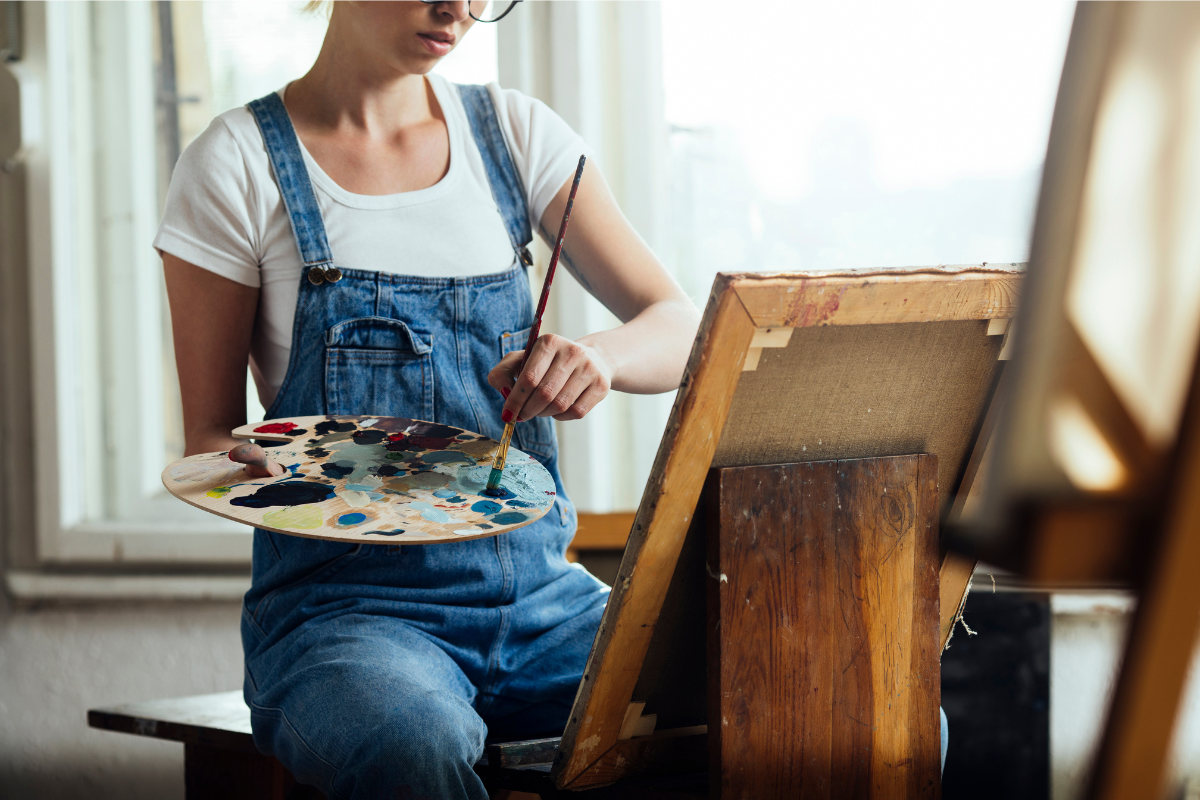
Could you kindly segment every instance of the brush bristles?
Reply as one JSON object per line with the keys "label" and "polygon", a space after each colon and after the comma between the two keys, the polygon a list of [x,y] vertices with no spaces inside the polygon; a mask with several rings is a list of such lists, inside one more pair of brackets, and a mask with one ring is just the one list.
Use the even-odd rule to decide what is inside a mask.
{"label": "brush bristles", "polygon": [[486,491],[493,491],[499,488],[503,475],[503,469],[493,467],[490,473],[486,486]]}

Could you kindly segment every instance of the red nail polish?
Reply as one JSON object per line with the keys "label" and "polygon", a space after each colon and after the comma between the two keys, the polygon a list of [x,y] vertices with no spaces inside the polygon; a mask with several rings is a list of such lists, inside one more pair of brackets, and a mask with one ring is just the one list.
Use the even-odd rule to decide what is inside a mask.
{"label": "red nail polish", "polygon": [[512,391],[507,387],[501,387],[500,391],[502,395],[506,400],[509,396]]}
{"label": "red nail polish", "polygon": [[509,410],[506,409],[502,411],[502,421],[506,424],[512,422],[513,418],[513,413]]}
{"label": "red nail polish", "polygon": [[515,420],[515,422],[523,422],[524,420],[522,418],[518,417]]}

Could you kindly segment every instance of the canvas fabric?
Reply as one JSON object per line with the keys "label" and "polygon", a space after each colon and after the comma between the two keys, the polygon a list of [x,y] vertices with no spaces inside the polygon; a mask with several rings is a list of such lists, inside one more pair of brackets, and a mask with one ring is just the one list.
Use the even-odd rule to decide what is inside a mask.
{"label": "canvas fabric", "polygon": [[[253,578],[242,612],[246,696],[257,748],[280,759],[301,782],[316,786],[330,798],[487,798],[473,769],[488,735],[517,738],[559,734],[564,729],[607,596],[607,587],[564,556],[576,526],[576,513],[561,484],[553,425],[547,417],[518,424],[513,444],[541,461],[556,481],[557,496],[553,509],[534,524],[490,538],[436,545],[350,544],[254,531]],[[519,255],[531,238],[525,199],[484,86],[460,89],[514,253],[514,266],[506,272],[461,278],[431,278],[343,268],[340,282],[315,285],[302,276],[287,374],[267,418],[324,414],[364,414],[429,420],[500,438],[502,398],[484,379],[500,357],[523,346],[533,319],[532,299]],[[306,269],[336,267],[295,134],[281,99],[275,93],[249,104],[262,133]]]}

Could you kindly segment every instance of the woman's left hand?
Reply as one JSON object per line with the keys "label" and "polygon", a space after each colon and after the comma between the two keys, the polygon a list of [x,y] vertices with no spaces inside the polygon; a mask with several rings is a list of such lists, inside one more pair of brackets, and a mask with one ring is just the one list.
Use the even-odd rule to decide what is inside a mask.
{"label": "woman's left hand", "polygon": [[537,339],[523,371],[517,376],[525,351],[515,351],[506,355],[488,374],[488,383],[507,398],[501,415],[504,422],[529,420],[536,416],[550,416],[558,420],[577,420],[582,418],[609,393],[612,383],[613,367],[597,348],[553,334],[545,334]]}

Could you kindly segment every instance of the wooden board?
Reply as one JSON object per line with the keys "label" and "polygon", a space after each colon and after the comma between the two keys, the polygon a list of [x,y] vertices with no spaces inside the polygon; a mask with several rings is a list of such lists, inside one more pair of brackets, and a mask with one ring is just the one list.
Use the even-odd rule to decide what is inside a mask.
{"label": "wooden board", "polygon": [[[658,678],[643,681],[643,664],[676,664],[650,649],[707,473],[719,451],[722,465],[806,461],[925,452],[939,457],[939,507],[948,508],[962,481],[998,376],[1002,340],[989,321],[1014,317],[1021,276],[1011,264],[998,268],[960,268],[867,273],[717,276],[591,655],[553,770],[558,787],[580,788],[611,780],[611,771],[599,769],[618,742],[629,703],[654,701],[633,695],[637,685],[662,685]],[[857,392],[876,390],[866,378],[887,379],[888,363],[869,364],[863,340],[887,343],[887,330],[896,331],[893,338],[911,335],[937,345],[934,349],[911,348],[908,354],[937,380],[909,381],[906,372],[890,373],[908,394],[902,403],[891,397],[890,418],[876,422],[874,404],[861,409],[858,428],[843,428],[841,440],[828,447],[815,410],[827,421],[844,422],[847,416],[838,413]],[[828,342],[842,343],[842,363],[825,362],[826,385],[817,385],[802,371]],[[964,336],[972,357],[964,360],[945,350]],[[795,328],[789,337],[763,329]],[[963,589],[958,570],[948,577]],[[754,387],[775,386],[768,397]],[[744,368],[751,357],[757,358],[753,371]],[[806,397],[807,407],[794,400],[792,394]],[[944,413],[927,413],[940,402]],[[671,618],[663,627],[685,624]],[[625,762],[623,775],[636,768]]]}
{"label": "wooden board", "polygon": [[721,722],[709,728],[711,796],[722,798],[937,798],[940,789],[937,492],[937,464],[934,456],[902,456],[795,464],[714,469],[705,491],[708,508],[708,566],[719,577],[708,580],[709,718]]}
{"label": "wooden board", "polygon": [[489,537],[527,525],[542,517],[555,502],[555,481],[539,462],[510,447],[499,497],[483,494],[498,441],[454,427],[397,417],[310,416],[272,420],[240,427],[232,435],[281,442],[268,450],[269,457],[288,468],[288,474],[274,478],[247,479],[242,465],[229,460],[226,452],[195,455],[172,463],[161,474],[169,493],[203,510],[234,521],[285,534],[337,541],[425,544]]}

